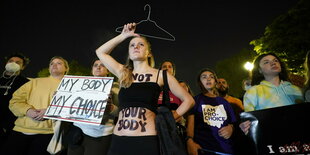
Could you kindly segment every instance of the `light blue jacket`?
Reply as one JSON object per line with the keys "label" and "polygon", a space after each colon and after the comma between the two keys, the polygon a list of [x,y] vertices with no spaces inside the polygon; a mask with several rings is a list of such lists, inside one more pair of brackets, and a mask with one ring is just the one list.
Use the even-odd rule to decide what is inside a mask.
{"label": "light blue jacket", "polygon": [[276,86],[271,83],[267,81],[263,80],[264,81],[261,81],[259,85],[256,85],[247,90],[244,96],[243,103],[244,101],[244,107],[245,111],[251,111],[264,109],[295,104],[297,100],[303,101],[302,93],[301,89],[298,87],[286,81],[281,81],[280,85]]}

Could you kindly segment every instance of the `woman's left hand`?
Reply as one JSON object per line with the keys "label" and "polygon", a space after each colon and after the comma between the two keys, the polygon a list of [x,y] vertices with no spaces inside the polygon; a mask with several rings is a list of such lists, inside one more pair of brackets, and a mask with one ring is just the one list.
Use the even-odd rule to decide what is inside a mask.
{"label": "woman's left hand", "polygon": [[174,110],[172,110],[172,113],[174,118],[176,122],[178,122],[182,120],[182,117]]}

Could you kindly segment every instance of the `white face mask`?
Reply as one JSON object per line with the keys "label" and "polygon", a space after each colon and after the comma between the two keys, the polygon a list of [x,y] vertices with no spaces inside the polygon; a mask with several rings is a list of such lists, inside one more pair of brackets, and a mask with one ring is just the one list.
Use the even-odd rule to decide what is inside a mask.
{"label": "white face mask", "polygon": [[244,90],[245,88],[245,92],[246,91],[251,88],[251,85],[245,85]]}
{"label": "white face mask", "polygon": [[9,62],[11,63],[7,63],[5,67],[6,71],[11,72],[16,72],[20,70],[21,69],[19,64],[18,66],[18,64],[14,62]]}

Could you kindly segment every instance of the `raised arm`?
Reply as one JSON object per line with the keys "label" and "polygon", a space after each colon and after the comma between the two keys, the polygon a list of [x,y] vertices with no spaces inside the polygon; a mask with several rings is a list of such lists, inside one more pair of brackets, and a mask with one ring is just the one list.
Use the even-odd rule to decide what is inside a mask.
{"label": "raised arm", "polygon": [[113,58],[109,55],[115,47],[125,40],[130,37],[139,36],[138,34],[134,33],[136,26],[136,24],[134,23],[130,23],[125,25],[124,26],[124,27],[121,34],[120,34],[102,45],[96,50],[96,53],[98,57],[104,65],[110,71],[115,75],[116,75],[118,78],[122,69],[123,65],[119,63]]}

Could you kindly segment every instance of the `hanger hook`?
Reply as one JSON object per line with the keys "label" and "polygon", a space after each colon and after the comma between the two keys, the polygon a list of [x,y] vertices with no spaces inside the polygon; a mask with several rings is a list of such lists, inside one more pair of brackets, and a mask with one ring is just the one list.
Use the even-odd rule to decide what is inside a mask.
{"label": "hanger hook", "polygon": [[144,12],[146,9],[146,7],[149,7],[148,15],[147,20],[150,20],[151,6],[148,4],[147,3],[144,7]]}

